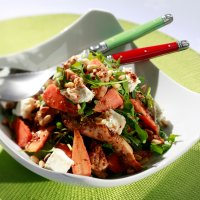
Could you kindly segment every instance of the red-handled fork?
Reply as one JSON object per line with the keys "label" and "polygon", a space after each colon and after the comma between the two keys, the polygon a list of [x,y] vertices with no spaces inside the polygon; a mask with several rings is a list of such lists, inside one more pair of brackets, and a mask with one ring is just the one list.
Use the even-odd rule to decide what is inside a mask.
{"label": "red-handled fork", "polygon": [[183,50],[187,49],[189,46],[189,45],[188,41],[184,40],[180,41],[178,41],[169,43],[152,46],[130,50],[124,52],[120,52],[109,56],[107,57],[111,57],[116,60],[120,59],[120,63],[122,64],[126,64],[141,61],[146,60],[159,56],[166,54]]}

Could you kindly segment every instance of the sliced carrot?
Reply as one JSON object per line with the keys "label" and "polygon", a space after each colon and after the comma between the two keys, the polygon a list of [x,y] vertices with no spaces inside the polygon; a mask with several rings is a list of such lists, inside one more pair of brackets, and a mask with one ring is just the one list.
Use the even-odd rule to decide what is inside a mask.
{"label": "sliced carrot", "polygon": [[33,137],[31,141],[25,146],[25,150],[28,152],[37,152],[41,149],[42,149],[46,142],[50,134],[50,131],[47,129],[43,129],[45,130],[40,130],[33,134]]}
{"label": "sliced carrot", "polygon": [[29,128],[24,122],[22,119],[18,118],[17,118],[13,121],[12,126],[16,135],[16,141],[18,145],[22,148],[24,148],[30,140],[31,140],[32,136],[31,132]]}
{"label": "sliced carrot", "polygon": [[72,158],[72,152],[67,145],[62,143],[59,143],[55,146],[58,148],[64,151],[66,155],[70,158]]}
{"label": "sliced carrot", "polygon": [[75,164],[72,166],[72,170],[73,174],[75,174],[87,176],[91,176],[91,165],[88,153],[84,144],[83,138],[78,130],[74,130],[74,136],[72,152],[72,160],[73,160]]}
{"label": "sliced carrot", "polygon": [[122,104],[123,106],[123,101],[121,97],[117,91],[113,88],[109,89],[107,93],[98,101],[94,109],[94,111],[98,112],[102,112],[106,111],[110,109],[115,109],[121,106]]}
{"label": "sliced carrot", "polygon": [[132,103],[136,112],[140,114],[139,117],[144,124],[149,128],[153,130],[157,135],[158,133],[158,127],[152,118],[145,109],[143,105],[140,100],[136,99],[131,99],[131,103]]}
{"label": "sliced carrot", "polygon": [[48,106],[55,109],[65,112],[70,113],[74,115],[76,115],[78,110],[76,105],[73,104],[67,101],[67,100],[60,92],[59,88],[53,84],[50,84],[46,89],[43,94],[43,99]]}

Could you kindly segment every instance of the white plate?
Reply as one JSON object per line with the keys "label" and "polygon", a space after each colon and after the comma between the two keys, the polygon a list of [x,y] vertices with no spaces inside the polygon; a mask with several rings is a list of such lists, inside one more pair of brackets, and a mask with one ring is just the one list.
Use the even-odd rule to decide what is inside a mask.
{"label": "white plate", "polygon": [[[85,186],[110,187],[132,183],[148,176],[162,169],[174,161],[184,153],[196,142],[200,139],[200,134],[197,125],[199,122],[198,113],[200,113],[200,95],[184,88],[172,80],[164,74],[150,62],[143,63],[137,63],[134,67],[137,74],[143,75],[152,89],[153,95],[163,111],[164,116],[169,119],[172,125],[172,132],[181,136],[177,137],[179,141],[166,153],[162,156],[156,158],[153,163],[150,164],[148,169],[137,174],[115,179],[101,179],[70,174],[64,174],[58,173],[41,168],[32,162],[27,154],[23,152],[11,138],[11,134],[9,130],[1,125],[0,126],[0,142],[6,151],[16,160],[21,164],[30,170],[48,179],[59,181],[65,183],[73,183],[80,184]],[[42,69],[63,62],[70,56],[78,53],[82,50],[93,44],[95,44],[123,30],[122,29],[115,17],[111,13],[94,10],[81,17],[78,21],[58,35],[49,41],[37,47],[18,54],[0,58],[0,66],[18,67],[18,68],[35,70]],[[127,45],[120,48],[120,50],[131,49],[132,45]]]}

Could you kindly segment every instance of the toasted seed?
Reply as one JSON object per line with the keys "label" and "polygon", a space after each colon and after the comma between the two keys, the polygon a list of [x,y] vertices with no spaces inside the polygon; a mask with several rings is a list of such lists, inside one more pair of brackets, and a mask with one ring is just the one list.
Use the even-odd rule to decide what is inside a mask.
{"label": "toasted seed", "polygon": [[116,89],[118,89],[122,86],[118,83],[116,85],[115,83],[112,87]]}
{"label": "toasted seed", "polygon": [[74,83],[72,82],[67,82],[69,83],[65,83],[64,87],[67,88],[73,88],[74,87]]}
{"label": "toasted seed", "polygon": [[155,139],[154,138],[151,142],[155,144],[161,144],[162,142],[162,141]]}
{"label": "toasted seed", "polygon": [[109,77],[112,76],[113,72],[113,70],[108,70],[108,75]]}
{"label": "toasted seed", "polygon": [[91,64],[87,65],[87,69],[88,71],[92,71],[94,69],[98,67],[95,65],[89,65]]}
{"label": "toasted seed", "polygon": [[120,80],[124,80],[126,76],[124,75],[122,75],[117,78]]}
{"label": "toasted seed", "polygon": [[81,59],[81,62],[84,64],[89,65],[87,64],[91,61],[90,60],[86,58],[82,58],[84,59]]}
{"label": "toasted seed", "polygon": [[80,104],[77,104],[77,105],[78,110],[82,109],[81,108]]}
{"label": "toasted seed", "polygon": [[51,115],[46,115],[42,121],[42,124],[45,125],[49,123],[52,119]]}
{"label": "toasted seed", "polygon": [[34,163],[38,164],[39,162],[39,158],[34,155],[30,156],[30,158]]}
{"label": "toasted seed", "polygon": [[44,168],[45,164],[46,163],[42,160],[40,160],[38,164],[39,164],[40,167]]}

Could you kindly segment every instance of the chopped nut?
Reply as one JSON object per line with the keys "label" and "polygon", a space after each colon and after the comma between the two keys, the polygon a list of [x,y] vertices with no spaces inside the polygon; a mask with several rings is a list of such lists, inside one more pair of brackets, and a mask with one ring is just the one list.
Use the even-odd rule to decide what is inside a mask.
{"label": "chopped nut", "polygon": [[74,83],[75,87],[84,87],[83,79],[81,77],[77,77],[74,79]]}
{"label": "chopped nut", "polygon": [[50,123],[52,119],[51,115],[46,115],[42,121],[42,125],[40,126],[43,126],[49,123],[49,121]]}
{"label": "chopped nut", "polygon": [[82,58],[84,59],[81,59],[81,62],[86,65],[89,65],[87,64],[91,61],[90,60],[86,58]]}
{"label": "chopped nut", "polygon": [[113,72],[113,70],[108,70],[108,75],[109,77],[112,76]]}
{"label": "chopped nut", "polygon": [[155,144],[162,144],[162,141],[155,139],[154,138],[151,142]]}
{"label": "chopped nut", "polygon": [[78,110],[82,109],[81,108],[80,104],[77,104],[77,105]]}
{"label": "chopped nut", "polygon": [[120,80],[124,80],[126,76],[124,75],[122,75],[117,78]]}
{"label": "chopped nut", "polygon": [[38,164],[39,164],[40,167],[44,168],[45,164],[46,163],[42,160],[40,160]]}
{"label": "chopped nut", "polygon": [[122,86],[118,83],[116,85],[115,83],[112,87],[116,89],[118,89]]}
{"label": "chopped nut", "polygon": [[34,155],[30,156],[30,158],[34,163],[38,164],[39,162],[39,158]]}
{"label": "chopped nut", "polygon": [[96,124],[101,124],[102,118],[98,117],[96,117],[95,120]]}
{"label": "chopped nut", "polygon": [[73,88],[74,87],[74,83],[72,82],[67,82],[69,83],[65,83],[64,87],[69,88]]}
{"label": "chopped nut", "polygon": [[97,65],[89,64],[88,66],[87,64],[87,70],[89,71],[93,71],[91,70],[95,69],[99,67]]}

